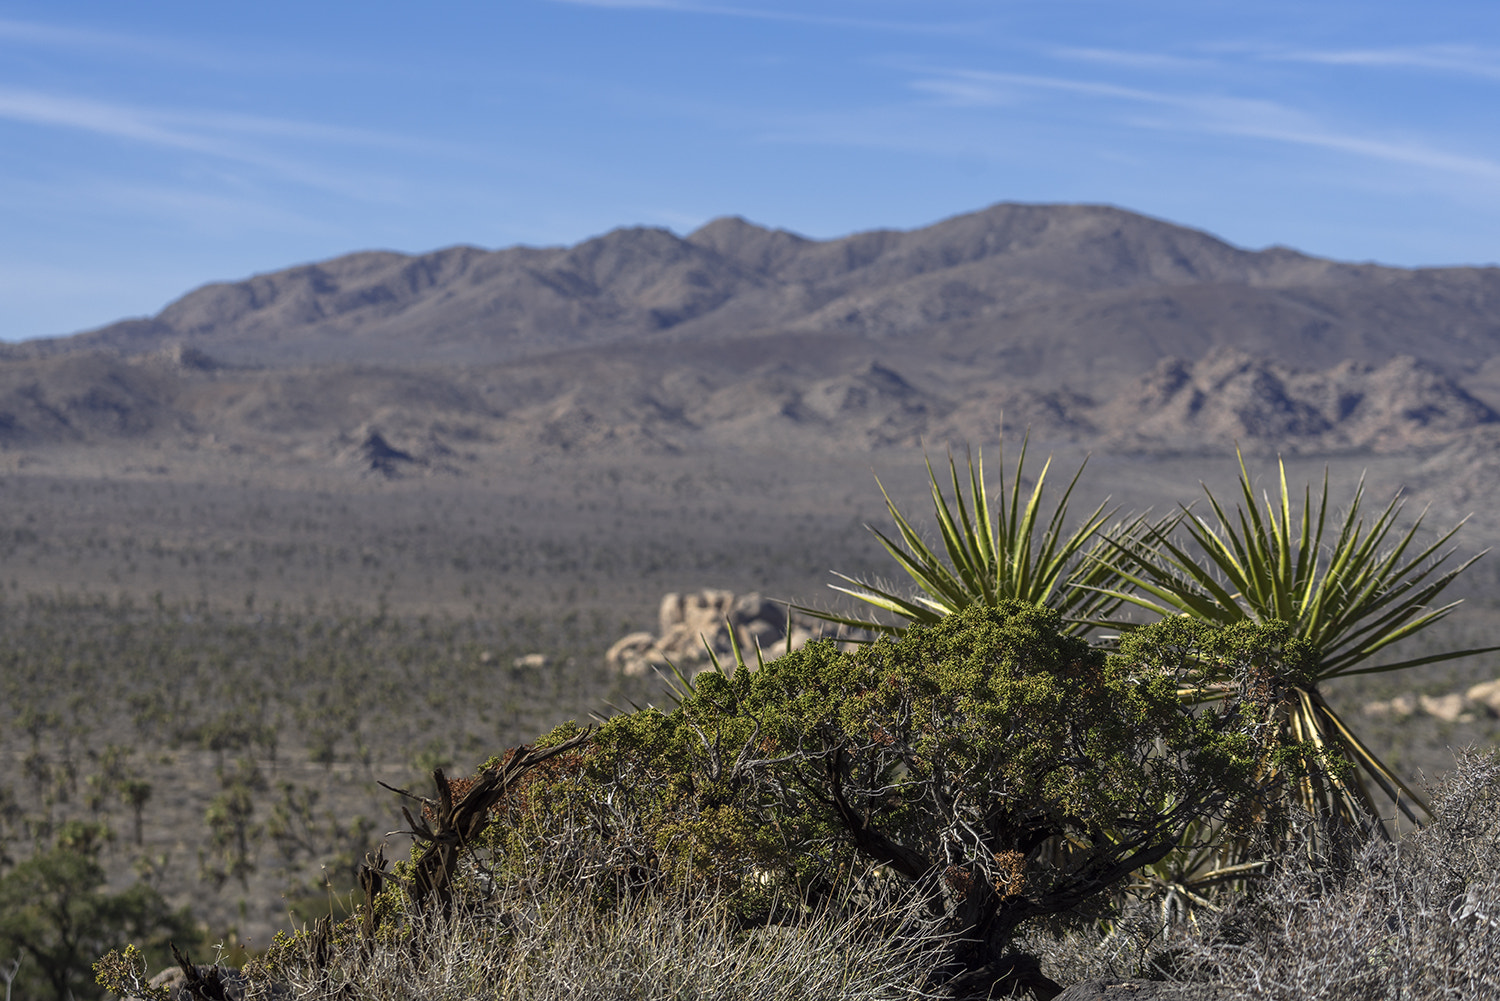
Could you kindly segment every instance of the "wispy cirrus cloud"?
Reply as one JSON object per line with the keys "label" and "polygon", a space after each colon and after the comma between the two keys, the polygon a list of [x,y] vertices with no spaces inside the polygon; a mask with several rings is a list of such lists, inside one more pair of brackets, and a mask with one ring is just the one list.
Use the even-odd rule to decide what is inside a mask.
{"label": "wispy cirrus cloud", "polygon": [[277,152],[257,140],[291,139],[299,142],[418,149],[425,146],[400,137],[371,131],[261,116],[152,108],[49,93],[34,90],[0,87],[0,120],[73,131],[207,156],[260,169],[299,184],[378,202],[391,198],[388,184],[345,170],[333,172],[315,166],[306,159]]}
{"label": "wispy cirrus cloud", "polygon": [[1192,57],[1150,52],[1092,48],[1058,47],[1045,50],[1048,55],[1059,59],[1132,69],[1159,71],[1196,71],[1214,67],[1216,61],[1203,57]]}
{"label": "wispy cirrus cloud", "polygon": [[551,0],[551,2],[598,8],[675,12],[836,27],[845,27],[878,31],[948,35],[967,30],[967,25],[954,22],[899,21],[812,14],[795,11],[695,2],[691,0]]}
{"label": "wispy cirrus cloud", "polygon": [[0,193],[0,212],[14,215],[56,213],[64,207],[75,210],[84,207],[95,218],[134,219],[149,217],[155,226],[171,225],[194,235],[265,232],[322,236],[329,230],[327,224],[257,187],[214,178],[222,183],[187,185],[155,182],[149,179],[134,181],[98,175],[82,167],[53,178],[11,180]]}
{"label": "wispy cirrus cloud", "polygon": [[270,48],[189,36],[177,37],[167,33],[147,34],[0,17],[0,66],[7,50],[46,49],[64,56],[84,57],[126,65],[158,72],[167,67],[194,67],[217,75],[256,74],[305,70],[311,64],[324,74],[343,68],[351,72],[369,69],[361,58],[335,60],[325,51],[298,53],[294,37]]}
{"label": "wispy cirrus cloud", "polygon": [[138,111],[121,105],[55,95],[26,89],[0,88],[0,118],[31,124],[66,128],[158,145],[204,152],[215,152],[206,140],[164,127]]}
{"label": "wispy cirrus cloud", "polygon": [[108,52],[157,60],[167,60],[175,63],[220,68],[240,60],[233,54],[222,50],[212,51],[201,45],[189,45],[161,38],[128,33],[62,26],[41,22],[0,18],[0,47],[8,45],[90,52]]}
{"label": "wispy cirrus cloud", "polygon": [[1176,103],[1176,98],[1146,90],[1114,84],[1037,75],[983,71],[942,70],[912,81],[911,88],[959,103],[982,104],[1012,104],[1018,92],[1030,90],[1048,90],[1153,103]]}
{"label": "wispy cirrus cloud", "polygon": [[208,112],[155,108],[53,94],[35,90],[0,86],[0,118],[73,128],[164,145],[215,152],[215,140],[188,130],[196,129],[208,133],[274,136],[373,146],[408,147],[420,145],[404,137],[376,131],[231,112]]}
{"label": "wispy cirrus cloud", "polygon": [[1329,126],[1315,116],[1274,100],[1205,94],[1186,94],[1062,77],[981,71],[945,70],[926,73],[910,83],[913,88],[953,104],[975,106],[1011,105],[1036,92],[1062,93],[1155,109],[1155,114],[1122,119],[1123,123],[1158,129],[1238,136],[1336,151],[1375,160],[1455,174],[1492,183],[1500,180],[1500,160],[1454,152],[1414,139],[1361,135]]}
{"label": "wispy cirrus cloud", "polygon": [[156,48],[161,44],[148,39],[123,34],[62,27],[43,23],[0,18],[0,41],[20,42],[28,44],[80,48],[121,48],[142,51]]}
{"label": "wispy cirrus cloud", "polygon": [[1263,53],[1262,57],[1270,60],[1336,66],[1425,70],[1480,78],[1500,80],[1500,49],[1461,45],[1427,45],[1406,47],[1329,50],[1294,50]]}
{"label": "wispy cirrus cloud", "polygon": [[1231,44],[1200,43],[1197,47],[1198,55],[1169,54],[1160,52],[1078,47],[1053,47],[1042,51],[1053,58],[1132,70],[1156,70],[1187,71],[1223,69],[1228,62],[1279,62],[1338,67],[1421,70],[1489,79],[1500,79],[1500,48],[1453,44],[1335,49],[1310,49],[1270,48]]}

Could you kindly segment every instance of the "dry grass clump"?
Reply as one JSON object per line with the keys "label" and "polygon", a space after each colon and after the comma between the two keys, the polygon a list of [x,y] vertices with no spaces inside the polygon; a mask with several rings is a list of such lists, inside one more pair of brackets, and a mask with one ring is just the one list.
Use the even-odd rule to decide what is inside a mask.
{"label": "dry grass clump", "polygon": [[406,906],[389,920],[373,947],[350,929],[302,935],[250,970],[250,998],[331,997],[377,1001],[475,1001],[625,1001],[686,997],[701,1001],[801,1001],[910,1001],[937,996],[923,988],[934,966],[932,939],[881,933],[909,916],[898,905],[810,911],[794,924],[744,927],[714,893],[694,900],[682,894],[649,892],[623,898],[607,908],[591,906],[585,893],[556,884],[520,886],[484,896],[472,887],[455,897],[450,915]]}
{"label": "dry grass clump", "polygon": [[1346,838],[1321,857],[1290,855],[1270,882],[1207,922],[1183,950],[1184,966],[1200,978],[1221,982],[1246,997],[1303,1001],[1500,999],[1500,756],[1493,752],[1461,754],[1456,770],[1434,796],[1434,823],[1394,843],[1372,838],[1358,845]]}
{"label": "dry grass clump", "polygon": [[1219,909],[1198,908],[1189,922],[1170,927],[1148,900],[1126,901],[1104,922],[1079,921],[1069,928],[1036,929],[1016,944],[1038,958],[1046,974],[1063,983],[1112,978],[1193,981],[1218,986],[1217,998],[1286,1001],[1493,1001],[1500,998],[1500,751],[1461,753],[1455,770],[1434,795],[1434,823],[1393,842],[1352,831],[1306,831],[1270,876],[1241,893],[1225,892],[1214,901]]}
{"label": "dry grass clump", "polygon": [[1120,902],[1108,921],[1082,920],[1039,923],[1017,937],[1014,948],[1036,958],[1043,973],[1058,983],[1068,985],[1082,981],[1143,979],[1150,980],[1174,979],[1164,959],[1169,953],[1173,929],[1162,922],[1159,908],[1154,901],[1126,900]]}

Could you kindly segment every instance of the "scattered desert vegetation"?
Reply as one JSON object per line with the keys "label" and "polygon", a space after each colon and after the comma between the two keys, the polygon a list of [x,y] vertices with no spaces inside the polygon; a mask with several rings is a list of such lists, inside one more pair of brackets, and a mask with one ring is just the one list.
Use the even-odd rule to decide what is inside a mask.
{"label": "scattered desert vegetation", "polygon": [[[194,969],[199,975],[233,977],[248,997],[455,998],[563,997],[964,998],[1057,995],[1059,984],[1096,977],[1213,983],[1224,998],[1328,999],[1494,997],[1496,843],[1500,843],[1500,759],[1470,754],[1432,798],[1432,824],[1395,842],[1370,827],[1265,811],[1252,776],[1267,753],[1313,774],[1332,765],[1311,748],[1282,746],[1259,722],[1263,628],[1207,627],[1240,654],[1241,694],[1208,717],[1186,709],[1174,690],[1184,676],[1149,663],[1161,637],[1104,659],[1056,630],[1056,614],[1020,605],[965,611],[892,642],[842,654],[826,642],[727,678],[707,674],[677,708],[620,715],[595,732],[572,724],[489,762],[471,782],[440,785],[405,822],[418,838],[409,861],[366,856],[358,913],[283,937],[239,973]],[[1144,857],[1171,850],[1192,818],[1209,816],[1249,829],[1268,860],[1257,877],[1206,889],[1183,921],[1158,888],[1127,881]],[[110,953],[98,969],[110,987],[151,996],[140,952]],[[1023,741],[996,740],[986,725],[1008,721],[1034,720]],[[1078,669],[1059,674],[1056,654],[1079,658]],[[936,678],[909,668],[938,656]],[[1161,812],[1162,795],[1175,793],[1176,810]]]}
{"label": "scattered desert vegetation", "polygon": [[371,612],[330,613],[229,611],[92,598],[35,596],[0,604],[5,646],[0,652],[0,700],[7,716],[0,743],[0,857],[8,868],[77,838],[78,824],[94,831],[87,857],[105,891],[121,892],[137,883],[192,914],[205,936],[261,950],[276,930],[329,911],[329,899],[356,887],[355,862],[381,835],[402,825],[379,780],[405,785],[437,766],[471,768],[499,746],[513,745],[570,715],[584,718],[604,700],[650,699],[653,687],[607,676],[599,653],[617,627],[600,620],[517,618],[507,623],[440,616],[405,618]]}
{"label": "scattered desert vegetation", "polygon": [[[1482,332],[1494,330],[1494,270],[1397,271],[1236,248],[1112,208],[1005,205],[919,230],[812,242],[725,218],[682,240],[658,230],[621,230],[571,249],[356,256],[275,274],[190,294],[154,319],[0,352],[0,973],[16,997],[97,997],[90,956],[109,987],[149,995],[148,973],[213,957],[260,996],[909,998],[1031,992],[1095,976],[1192,978],[1249,997],[1492,997],[1495,761],[1453,752],[1500,736],[1493,711],[1395,712],[1500,676],[1495,656],[1444,659],[1500,636],[1500,559],[1446,575],[1495,538],[1500,389]],[[666,684],[609,674],[601,657],[615,639],[649,626],[662,594],[713,588],[796,603],[885,637],[862,651],[816,646]],[[1073,517],[1061,474],[1009,469],[998,491],[937,458],[943,446],[1031,423],[1065,467],[1094,450]],[[1249,476],[1234,493],[1232,444],[1286,452],[1290,484],[1317,483],[1335,455],[1326,520],[1310,493]],[[1379,513],[1399,497],[1433,514],[1409,540]],[[1440,566],[1442,533],[1473,510],[1457,554]],[[916,450],[927,445],[946,480],[929,485]],[[1371,503],[1351,522],[1362,467]],[[936,525],[903,515],[932,497]],[[436,281],[411,284],[407,269],[432,264]],[[1450,776],[1429,798],[1421,774]]]}
{"label": "scattered desert vegetation", "polygon": [[[24,958],[14,984],[28,996],[87,997],[96,989],[81,954],[134,943],[101,967],[111,988],[145,990],[144,973],[172,966],[168,940],[190,955],[245,968],[250,990],[366,996],[727,996],[750,978],[770,997],[961,997],[1014,988],[1038,997],[1086,976],[1188,977],[1267,997],[1327,997],[1303,981],[1235,978],[1243,972],[1334,911],[1275,907],[1281,899],[1395,900],[1375,876],[1464,824],[1447,804],[1485,801],[1495,769],[1475,758],[1427,812],[1408,801],[1424,830],[1392,842],[1414,825],[1370,776],[1395,776],[1419,798],[1418,767],[1446,771],[1454,748],[1494,740],[1495,720],[1362,718],[1358,707],[1393,690],[1448,691],[1480,676],[1448,653],[1490,643],[1483,619],[1437,616],[1401,644],[1399,660],[1424,661],[1396,674],[1355,675],[1290,607],[1230,615],[1202,579],[1162,559],[1182,526],[1169,517],[1084,520],[1116,541],[1075,529],[1065,505],[1044,510],[1042,483],[1016,468],[997,533],[982,492],[949,500],[949,527],[935,546],[909,521],[899,537],[935,580],[959,581],[942,607],[917,573],[911,591],[862,575],[849,590],[934,613],[881,618],[888,638],[857,651],[822,645],[665,684],[607,673],[602,650],[636,624],[619,603],[569,600],[560,586],[587,588],[583,537],[534,565],[549,593],[401,612],[373,576],[365,603],[279,601],[272,583],[236,602],[15,591],[0,603],[6,726],[0,730],[0,894],[34,903],[47,865],[53,890],[95,928],[46,963],[21,943],[56,939],[45,917],[0,926],[0,940]],[[1427,534],[1383,571],[1398,597],[1370,621],[1410,625],[1441,605],[1404,571],[1444,578]],[[1187,626],[1133,632],[1123,595],[1143,581],[1199,610]],[[799,560],[855,569],[860,549],[819,534],[827,518],[767,543],[757,560],[800,547]],[[1412,925],[1412,949],[1449,949],[1454,978],[1489,926],[1467,920]],[[1299,720],[1308,690],[1321,701],[1315,726],[1341,725],[1379,757],[1353,760]],[[1417,998],[1415,973],[1380,963],[1349,976]],[[492,756],[498,747],[548,749],[575,737],[579,744],[497,782],[523,754]],[[1271,510],[1296,571],[1298,529],[1287,508]],[[412,543],[392,565],[421,567],[446,550]],[[668,577],[697,556],[666,550],[646,580]],[[1071,582],[1098,588],[1104,600],[1056,606]],[[13,538],[13,557],[31,558],[51,535]],[[1471,888],[1454,874],[1412,907]],[[594,716],[615,716],[595,732],[557,722]],[[1483,562],[1452,583],[1487,582]],[[617,943],[610,963],[599,963],[597,942]],[[1046,586],[1019,593],[1033,569]],[[384,838],[392,868],[370,854]],[[1176,555],[1201,560],[1190,539]]]}

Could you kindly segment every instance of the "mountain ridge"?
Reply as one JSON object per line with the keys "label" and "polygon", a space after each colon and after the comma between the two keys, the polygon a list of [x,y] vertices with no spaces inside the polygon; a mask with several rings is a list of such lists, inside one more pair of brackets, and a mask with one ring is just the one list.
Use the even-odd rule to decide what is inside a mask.
{"label": "mountain ridge", "polygon": [[492,455],[631,450],[670,454],[731,447],[810,454],[991,438],[1005,427],[1079,445],[1140,454],[1219,450],[1235,442],[1299,453],[1442,449],[1500,421],[1500,268],[1405,269],[1325,260],[1280,247],[1246,251],[1206,233],[1107,206],[1002,204],[913,230],[876,230],[823,241],[725,216],[680,237],[664,228],[624,227],[569,247],[452,247],[419,256],[372,250],[193,290],[152,316],[46,342],[17,345],[0,357],[0,451],[107,442],[231,450],[309,463],[346,462],[374,439],[412,459],[381,464],[382,475],[482,469]]}
{"label": "mountain ridge", "polygon": [[[1193,356],[1217,346],[1264,340],[1267,326],[1284,328],[1301,316],[1303,332],[1345,327],[1391,339],[1375,312],[1410,320],[1415,299],[1460,337],[1476,326],[1491,353],[1500,338],[1500,269],[1402,269],[1327,261],[1282,248],[1244,251],[1204,233],[1106,206],[1029,206],[1004,203],[910,231],[876,230],[822,242],[725,216],[681,237],[661,228],[620,228],[570,247],[448,248],[416,256],[373,250],[196,289],[149,318],[131,320],[38,345],[39,352],[108,346],[133,353],[153,351],[179,341],[235,359],[267,364],[349,360],[507,362],[578,347],[700,339],[712,342],[780,332],[820,335],[846,331],[876,339],[937,333],[983,341],[965,326],[1015,324],[1024,341],[1037,325],[1080,328],[1079,340],[1103,339],[1109,332],[1099,317],[1137,315],[1129,324],[1150,323],[1153,302],[1191,325],[1227,308],[1259,313],[1223,330]],[[1448,366],[1462,362],[1459,351],[1429,360]],[[1345,336],[1339,350],[1347,357],[1358,336]],[[1131,351],[1150,348],[1135,337]],[[1141,371],[1159,359],[1142,358]]]}

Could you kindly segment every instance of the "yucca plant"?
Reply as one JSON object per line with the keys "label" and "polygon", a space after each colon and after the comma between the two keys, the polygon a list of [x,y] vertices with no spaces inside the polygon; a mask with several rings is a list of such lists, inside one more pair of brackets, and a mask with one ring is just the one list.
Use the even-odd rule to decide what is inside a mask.
{"label": "yucca plant", "polygon": [[[1111,527],[1108,547],[1102,537],[1112,515],[1107,498],[1078,525],[1067,532],[1069,502],[1088,462],[1081,463],[1048,515],[1043,502],[1052,461],[1048,457],[1027,496],[1022,494],[1029,435],[1023,441],[1009,485],[1004,476],[1004,441],[998,446],[1002,472],[993,511],[985,481],[982,449],[967,453],[965,476],[960,474],[951,452],[948,458],[951,504],[929,458],[925,461],[943,553],[931,548],[876,478],[900,541],[875,528],[870,529],[910,579],[916,589],[907,597],[879,584],[834,572],[846,584],[830,586],[904,620],[898,623],[848,616],[801,604],[789,607],[819,619],[875,634],[897,635],[913,623],[934,624],[949,614],[977,602],[991,607],[1010,599],[1051,607],[1063,614],[1067,634],[1083,634],[1101,625],[1114,625],[1110,618],[1124,603],[1104,590],[1124,582],[1103,558],[1106,549],[1127,553],[1139,549],[1146,531],[1168,531],[1176,516],[1149,525],[1144,515]],[[693,691],[693,682],[670,663],[666,672],[657,671],[669,687],[668,699],[677,704]],[[731,628],[734,669],[750,669]],[[705,643],[713,672],[726,673],[717,654]],[[791,652],[791,623],[789,617],[785,653]],[[764,653],[756,647],[755,662],[761,664]]]}
{"label": "yucca plant", "polygon": [[951,503],[932,464],[926,461],[941,548],[930,546],[876,478],[896,530],[895,538],[873,527],[869,528],[915,587],[905,596],[888,586],[835,572],[843,583],[830,587],[901,619],[899,623],[842,615],[806,606],[793,606],[816,618],[882,634],[900,633],[910,624],[931,624],[976,602],[992,607],[1010,599],[1051,607],[1064,615],[1066,633],[1083,634],[1105,622],[1123,603],[1118,558],[1105,558],[1111,553],[1131,553],[1139,548],[1138,540],[1148,528],[1162,533],[1176,517],[1152,526],[1142,516],[1110,529],[1114,544],[1103,542],[1105,527],[1114,514],[1105,500],[1069,532],[1068,503],[1088,461],[1081,464],[1048,515],[1043,502],[1052,460],[1048,457],[1028,496],[1022,493],[1029,434],[1023,441],[1009,486],[1004,477],[1003,439],[1000,446],[1001,475],[993,509],[985,481],[982,451],[969,452],[963,477],[951,452],[948,459]]}
{"label": "yucca plant", "polygon": [[[1279,464],[1279,497],[1264,497],[1263,513],[1241,454],[1239,458],[1241,500],[1233,516],[1205,486],[1216,525],[1184,507],[1179,522],[1188,536],[1182,543],[1155,526],[1146,529],[1145,546],[1114,546],[1097,563],[1128,586],[1099,588],[1100,594],[1163,616],[1186,615],[1218,623],[1283,621],[1314,650],[1312,671],[1289,685],[1288,706],[1279,721],[1288,740],[1308,743],[1353,768],[1315,768],[1289,785],[1291,798],[1308,811],[1364,826],[1382,818],[1377,792],[1415,825],[1431,813],[1422,798],[1385,765],[1323,697],[1321,684],[1336,677],[1394,671],[1500,649],[1495,647],[1451,651],[1371,665],[1369,660],[1443,619],[1461,603],[1433,604],[1450,583],[1484,553],[1443,570],[1455,550],[1445,548],[1462,526],[1462,521],[1425,546],[1418,541],[1422,515],[1402,534],[1395,530],[1403,505],[1398,493],[1372,520],[1363,511],[1364,482],[1362,477],[1341,519],[1330,516],[1327,472],[1318,499],[1306,487],[1300,515],[1294,511],[1283,462]],[[1205,665],[1200,687],[1182,691],[1187,700],[1211,699],[1228,694],[1229,679],[1215,676],[1213,665]],[[1336,525],[1331,542],[1324,537]]]}

